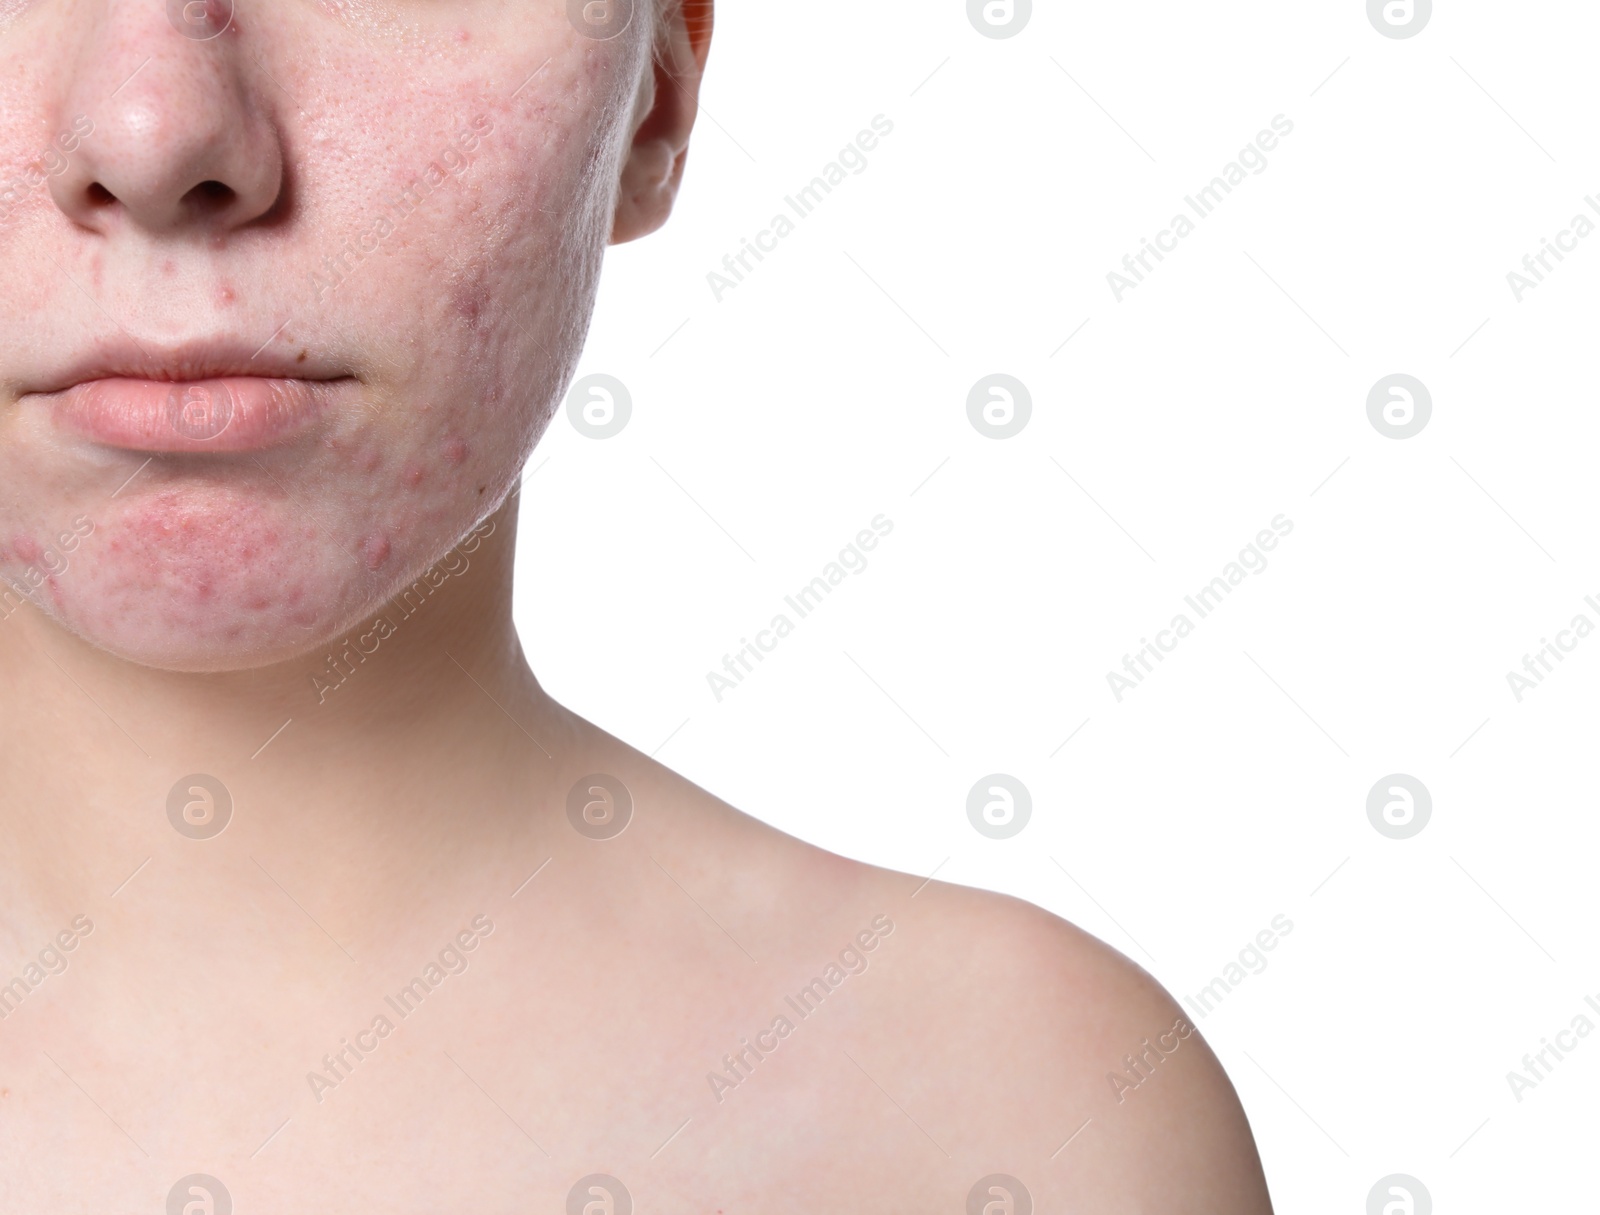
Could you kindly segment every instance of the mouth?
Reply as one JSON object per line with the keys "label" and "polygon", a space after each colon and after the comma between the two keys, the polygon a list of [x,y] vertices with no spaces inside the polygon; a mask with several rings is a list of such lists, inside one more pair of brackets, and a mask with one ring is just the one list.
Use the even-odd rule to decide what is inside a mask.
{"label": "mouth", "polygon": [[279,355],[240,355],[221,343],[176,348],[159,354],[142,347],[70,366],[25,394],[49,409],[52,423],[59,430],[104,446],[144,453],[233,453],[262,450],[296,441],[312,430],[330,407],[356,387],[357,378],[338,369],[309,363],[304,353],[290,361]]}

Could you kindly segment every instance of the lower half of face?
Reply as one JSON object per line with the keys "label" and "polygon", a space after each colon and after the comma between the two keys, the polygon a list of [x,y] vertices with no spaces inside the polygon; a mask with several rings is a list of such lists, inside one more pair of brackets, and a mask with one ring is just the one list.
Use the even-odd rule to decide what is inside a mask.
{"label": "lower half of face", "polygon": [[[24,596],[90,643],[133,661],[174,670],[229,670],[283,661],[326,645],[426,572],[510,493],[577,360],[607,239],[633,59],[621,48],[598,51],[562,30],[492,54],[453,32],[448,53],[427,56],[435,87],[417,90],[403,63],[368,61],[364,40],[353,41],[342,64],[272,65],[298,103],[279,119],[289,195],[282,216],[211,242],[150,235],[129,222],[86,233],[52,208],[47,186],[0,217],[0,262],[10,283],[0,310],[0,616]],[[126,374],[148,351],[187,350],[202,378]],[[38,123],[0,124],[5,154],[14,154]],[[25,76],[4,101],[26,102]],[[514,91],[544,61],[541,81]]]}

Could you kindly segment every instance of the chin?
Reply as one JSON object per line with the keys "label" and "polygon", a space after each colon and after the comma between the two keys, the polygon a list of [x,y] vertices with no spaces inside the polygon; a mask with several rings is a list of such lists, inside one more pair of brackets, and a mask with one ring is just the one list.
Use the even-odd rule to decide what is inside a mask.
{"label": "chin", "polygon": [[65,628],[96,647],[141,665],[181,672],[215,672],[256,668],[306,658],[327,646],[384,595],[378,567],[392,564],[395,556],[386,537],[341,547],[335,536],[370,535],[357,521],[320,518],[315,510],[214,487],[206,493],[167,491],[72,515],[73,526],[47,539],[14,538],[4,572],[15,585],[31,587],[32,601]]}

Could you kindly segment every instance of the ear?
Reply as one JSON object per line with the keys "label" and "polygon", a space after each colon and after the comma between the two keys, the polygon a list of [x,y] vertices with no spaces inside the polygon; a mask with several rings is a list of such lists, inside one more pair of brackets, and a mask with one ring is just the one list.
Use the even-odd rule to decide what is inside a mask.
{"label": "ear", "polygon": [[[652,71],[640,91],[641,107],[646,107],[623,166],[611,241],[614,245],[631,241],[657,230],[668,218],[683,176],[689,140],[698,110],[698,95],[710,47],[713,23],[713,0],[669,0],[661,19],[652,53]],[[656,0],[636,0],[642,5]]]}

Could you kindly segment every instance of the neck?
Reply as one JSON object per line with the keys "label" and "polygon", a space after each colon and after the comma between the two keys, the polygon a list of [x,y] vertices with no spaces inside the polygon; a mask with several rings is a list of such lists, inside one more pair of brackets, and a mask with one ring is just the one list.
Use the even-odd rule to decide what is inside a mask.
{"label": "neck", "polygon": [[[6,689],[0,724],[0,930],[26,934],[19,947],[110,894],[146,861],[185,866],[232,856],[288,871],[298,901],[341,907],[340,924],[352,935],[376,932],[384,914],[410,904],[418,870],[466,861],[475,848],[491,855],[527,823],[529,806],[553,780],[552,743],[567,719],[540,689],[524,659],[511,617],[516,498],[510,499],[472,539],[334,643],[294,661],[245,671],[193,675],[146,668],[96,650],[28,605],[0,622],[0,677]],[[198,840],[175,825],[172,815],[205,831],[218,820],[213,801],[230,817],[222,834]]]}

